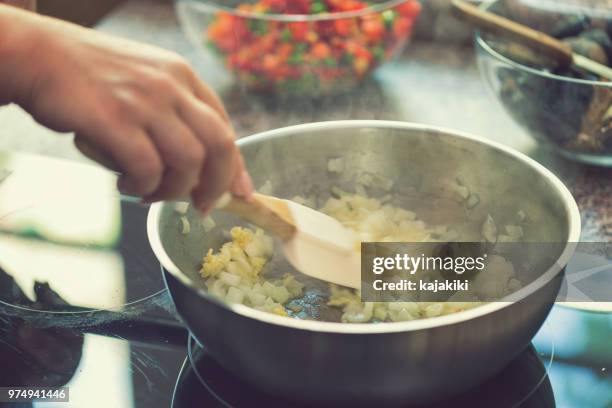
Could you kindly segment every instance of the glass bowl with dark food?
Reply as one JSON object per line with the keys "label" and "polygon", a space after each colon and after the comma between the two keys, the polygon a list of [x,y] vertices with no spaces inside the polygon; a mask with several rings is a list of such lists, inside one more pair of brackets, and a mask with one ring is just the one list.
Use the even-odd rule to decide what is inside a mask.
{"label": "glass bowl with dark food", "polygon": [[179,18],[188,36],[195,42],[197,47],[211,50],[238,81],[238,85],[248,90],[301,96],[306,95],[325,95],[349,90],[369,75],[378,67],[399,51],[410,37],[416,20],[422,10],[418,0],[236,0],[222,1],[178,0],[176,4]]}
{"label": "glass bowl with dark food", "polygon": [[[584,163],[606,166],[612,166],[612,82],[602,80],[588,73],[573,69],[558,69],[549,61],[521,46],[477,31],[475,40],[480,71],[508,113],[538,141],[565,156]],[[558,8],[557,13],[549,8],[536,8],[537,2],[530,0],[498,0],[485,6],[490,11],[547,33],[570,44],[574,52],[581,54],[608,66],[612,66],[612,9],[607,14],[598,9],[589,14],[586,8],[577,13],[569,13],[567,8]]]}

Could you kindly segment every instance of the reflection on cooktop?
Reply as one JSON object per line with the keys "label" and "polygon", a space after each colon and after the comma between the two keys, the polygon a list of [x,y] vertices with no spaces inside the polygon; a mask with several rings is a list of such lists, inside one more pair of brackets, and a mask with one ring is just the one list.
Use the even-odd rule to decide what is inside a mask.
{"label": "reflection on cooktop", "polygon": [[164,285],[158,263],[148,243],[146,232],[146,221],[148,209],[136,203],[121,202],[121,238],[115,248],[103,248],[90,245],[85,241],[80,244],[64,245],[33,238],[7,234],[0,235],[0,249],[3,254],[0,264],[0,305],[15,306],[14,313],[30,311],[75,313],[102,310],[127,311],[130,307],[163,291]]}
{"label": "reflection on cooktop", "polygon": [[[227,372],[194,340],[190,337],[188,356],[185,361],[175,387],[172,408],[190,408],[197,404],[204,407],[242,408],[249,407],[305,408],[299,402],[279,400],[274,397],[256,390]],[[547,368],[538,355],[534,347],[531,345],[508,366],[494,377],[475,389],[452,399],[452,401],[445,401],[422,408],[468,407],[475,408],[508,408],[520,406],[524,408],[555,408],[553,390],[547,374]],[[410,406],[409,402],[404,403],[398,402],[397,407],[405,407]]]}

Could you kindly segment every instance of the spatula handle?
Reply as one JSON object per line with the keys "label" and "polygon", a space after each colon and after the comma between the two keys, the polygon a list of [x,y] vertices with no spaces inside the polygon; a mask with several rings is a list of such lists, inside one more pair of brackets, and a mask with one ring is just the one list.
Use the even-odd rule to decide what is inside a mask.
{"label": "spatula handle", "polygon": [[224,195],[219,201],[217,205],[217,209],[234,214],[278,236],[283,240],[287,240],[294,236],[297,231],[293,218],[289,209],[284,200],[256,193],[248,200],[235,197],[230,194]]}
{"label": "spatula handle", "polygon": [[479,8],[463,0],[452,0],[452,10],[455,16],[461,20],[469,23],[484,31],[512,40],[516,41],[552,59],[559,64],[560,67],[567,67],[571,65],[573,60],[571,47],[555,38],[526,26],[493,13]]}

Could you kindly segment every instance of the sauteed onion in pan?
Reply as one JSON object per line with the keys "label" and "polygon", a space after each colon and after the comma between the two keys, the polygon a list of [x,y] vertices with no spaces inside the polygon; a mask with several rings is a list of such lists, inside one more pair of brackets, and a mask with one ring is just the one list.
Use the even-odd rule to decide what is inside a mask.
{"label": "sauteed onion in pan", "polygon": [[[304,285],[292,273],[286,273],[281,279],[266,279],[266,267],[273,254],[273,240],[262,231],[239,227],[235,227],[230,230],[231,241],[226,242],[218,251],[209,250],[205,255],[200,273],[210,293],[229,302],[241,303],[253,308],[285,316],[296,307],[290,304],[291,300],[303,297]],[[357,195],[338,191],[334,191],[336,198],[330,198],[320,210],[337,219],[345,226],[355,231],[364,242],[424,242],[452,240],[457,234],[445,226],[430,226],[418,219],[415,213],[388,203],[390,197],[381,199],[369,198],[360,190]],[[361,302],[359,293],[353,290],[331,286],[328,305],[342,309],[342,322],[360,323],[390,321],[397,322],[444,315],[475,307],[482,303],[479,297],[450,299],[446,302]],[[499,256],[492,256],[489,260],[488,273],[477,276],[471,284],[477,288],[475,292],[485,298],[500,297],[520,286],[512,265]],[[490,239],[495,222],[488,217],[483,226],[484,239]],[[511,226],[507,231],[513,232],[513,236],[504,236],[506,240],[520,239],[520,227]],[[314,200],[295,196],[292,200],[314,207]]]}

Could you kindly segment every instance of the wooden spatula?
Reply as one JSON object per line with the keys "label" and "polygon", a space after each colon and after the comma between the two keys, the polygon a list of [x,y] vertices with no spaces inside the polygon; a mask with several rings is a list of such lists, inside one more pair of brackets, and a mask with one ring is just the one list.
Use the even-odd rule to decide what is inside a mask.
{"label": "wooden spatula", "polygon": [[288,260],[298,271],[321,280],[357,289],[361,286],[359,240],[356,234],[342,226],[338,221],[322,213],[292,201],[255,193],[249,200],[240,199],[227,194],[220,199],[217,205],[217,209],[234,214],[264,229],[277,236],[282,240],[284,252]]}
{"label": "wooden spatula", "polygon": [[581,55],[574,53],[569,45],[549,35],[493,13],[479,8],[463,0],[452,0],[452,13],[458,18],[486,32],[515,41],[536,51],[556,62],[560,68],[568,67],[572,64],[576,66],[608,80],[612,80],[612,68],[606,66]]}
{"label": "wooden spatula", "polygon": [[[285,254],[290,263],[299,271],[312,277],[340,285],[357,289],[361,288],[361,260],[359,251],[360,243],[356,235],[344,227],[336,220],[322,213],[294,202],[256,193],[248,201],[234,197],[227,193],[217,202],[217,209],[232,213],[278,236],[282,241]],[[113,162],[86,143],[80,143],[79,148],[110,168],[118,168]],[[138,197],[121,196],[131,201],[140,202]]]}

